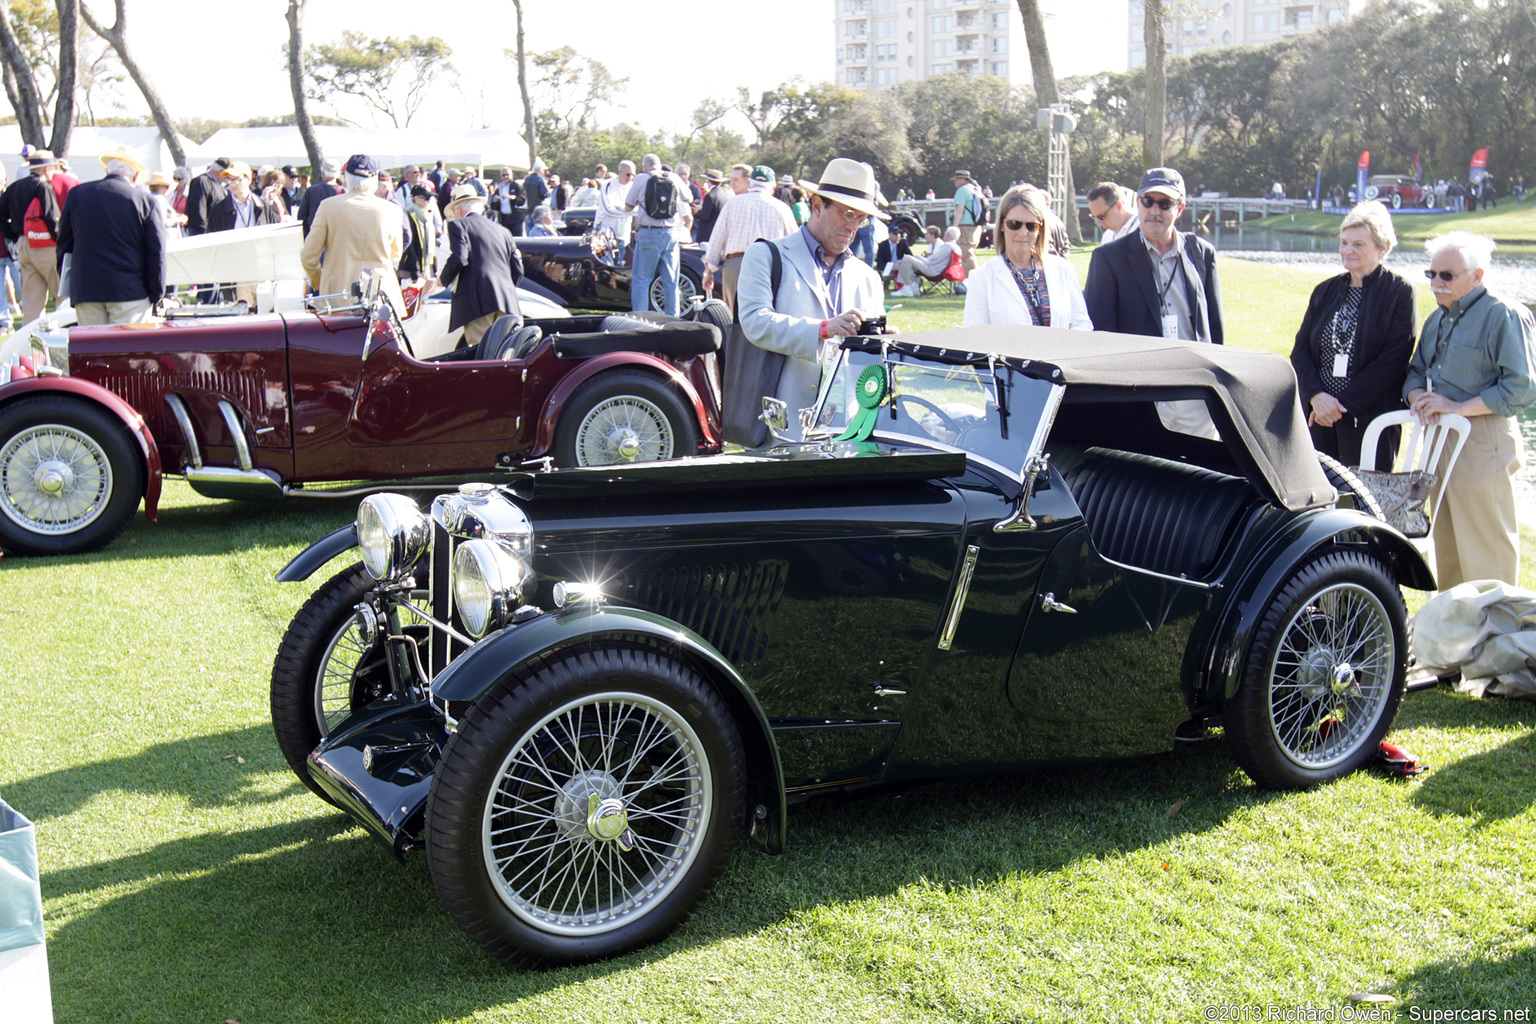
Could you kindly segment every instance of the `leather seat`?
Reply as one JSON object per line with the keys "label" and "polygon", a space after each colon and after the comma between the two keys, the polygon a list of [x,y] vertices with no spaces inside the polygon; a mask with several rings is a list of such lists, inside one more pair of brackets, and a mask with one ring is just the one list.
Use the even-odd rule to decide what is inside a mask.
{"label": "leather seat", "polygon": [[482,337],[477,347],[474,359],[487,361],[499,359],[502,348],[508,337],[522,326],[522,317],[516,314],[506,314],[495,320]]}
{"label": "leather seat", "polygon": [[1095,448],[1053,459],[1068,485],[1100,553],[1114,561],[1169,575],[1203,579],[1212,571],[1240,516],[1259,497],[1246,479],[1155,457]]}

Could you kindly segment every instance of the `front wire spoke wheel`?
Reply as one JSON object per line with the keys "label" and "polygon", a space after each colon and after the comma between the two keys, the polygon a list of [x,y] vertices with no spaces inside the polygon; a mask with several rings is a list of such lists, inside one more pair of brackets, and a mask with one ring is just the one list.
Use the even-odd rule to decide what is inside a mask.
{"label": "front wire spoke wheel", "polygon": [[656,650],[617,642],[610,647],[575,648],[540,656],[472,704],[445,748],[434,777],[427,812],[427,851],[434,882],[451,916],[474,940],[509,964],[535,967],[610,957],[659,939],[685,920],[719,875],[745,819],[745,754],[737,725],[725,700],[696,670]]}

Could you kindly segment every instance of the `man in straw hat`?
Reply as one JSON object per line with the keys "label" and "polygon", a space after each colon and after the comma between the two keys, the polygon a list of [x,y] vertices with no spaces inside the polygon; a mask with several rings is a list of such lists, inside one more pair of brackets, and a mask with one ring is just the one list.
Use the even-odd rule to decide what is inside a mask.
{"label": "man in straw hat", "polygon": [[318,203],[314,222],[301,250],[301,262],[312,285],[320,295],[346,293],[366,269],[373,271],[400,315],[404,316],[404,302],[396,272],[404,248],[404,229],[401,210],[390,201],[376,196],[380,170],[372,156],[357,154],[350,157],[343,170],[345,193]]}
{"label": "man in straw hat", "polygon": [[100,180],[82,183],[73,190],[60,218],[56,250],[57,268],[62,271],[66,257],[70,259],[69,293],[81,325],[145,322],[164,291],[166,272],[166,233],[164,217],[149,193],[135,187],[134,182],[145,174],[145,168],[135,157],[119,149],[102,153],[99,159],[107,174]]}
{"label": "man in straw hat", "polygon": [[456,284],[451,307],[449,329],[464,328],[464,340],[469,345],[477,345],[486,331],[501,316],[511,314],[521,317],[516,285],[523,275],[522,262],[511,232],[484,215],[488,200],[467,183],[454,187],[447,210],[448,255],[441,274],[444,285]]}
{"label": "man in straw hat", "polygon": [[[883,290],[880,278],[870,266],[850,256],[849,249],[858,230],[871,216],[889,219],[877,208],[875,176],[869,164],[837,157],[828,164],[819,182],[798,182],[811,197],[811,216],[801,228],[778,240],[750,244],[743,259],[737,291],[737,314],[745,337],[752,345],[788,356],[773,395],[789,406],[791,435],[800,434],[796,411],[815,402],[823,360],[834,353],[837,339],[855,334],[865,318],[883,314]],[[779,249],[782,271],[776,293],[771,286],[773,257],[767,246]]]}

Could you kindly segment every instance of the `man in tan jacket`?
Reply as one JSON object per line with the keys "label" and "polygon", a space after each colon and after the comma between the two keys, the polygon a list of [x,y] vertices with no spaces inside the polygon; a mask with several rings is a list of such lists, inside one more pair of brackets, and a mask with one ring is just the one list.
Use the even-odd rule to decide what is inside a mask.
{"label": "man in tan jacket", "polygon": [[378,166],[370,156],[360,154],[350,157],[343,171],[345,193],[321,202],[316,211],[314,223],[301,251],[301,261],[312,286],[322,295],[346,292],[365,270],[373,270],[399,313],[404,316],[404,304],[396,272],[404,247],[401,213],[395,204],[374,194],[378,183]]}

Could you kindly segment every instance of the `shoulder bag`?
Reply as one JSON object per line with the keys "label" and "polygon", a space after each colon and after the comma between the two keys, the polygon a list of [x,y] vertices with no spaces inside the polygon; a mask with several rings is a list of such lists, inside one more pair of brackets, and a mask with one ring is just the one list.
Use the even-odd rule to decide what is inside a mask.
{"label": "shoulder bag", "polygon": [[[775,396],[787,356],[766,350],[750,342],[742,329],[741,320],[736,318],[727,334],[722,353],[722,428],[725,441],[751,448],[760,447],[769,438],[767,425],[761,418],[763,396]],[[776,303],[782,275],[782,258],[778,247],[768,240],[758,240],[769,247],[772,263],[770,293]]]}

